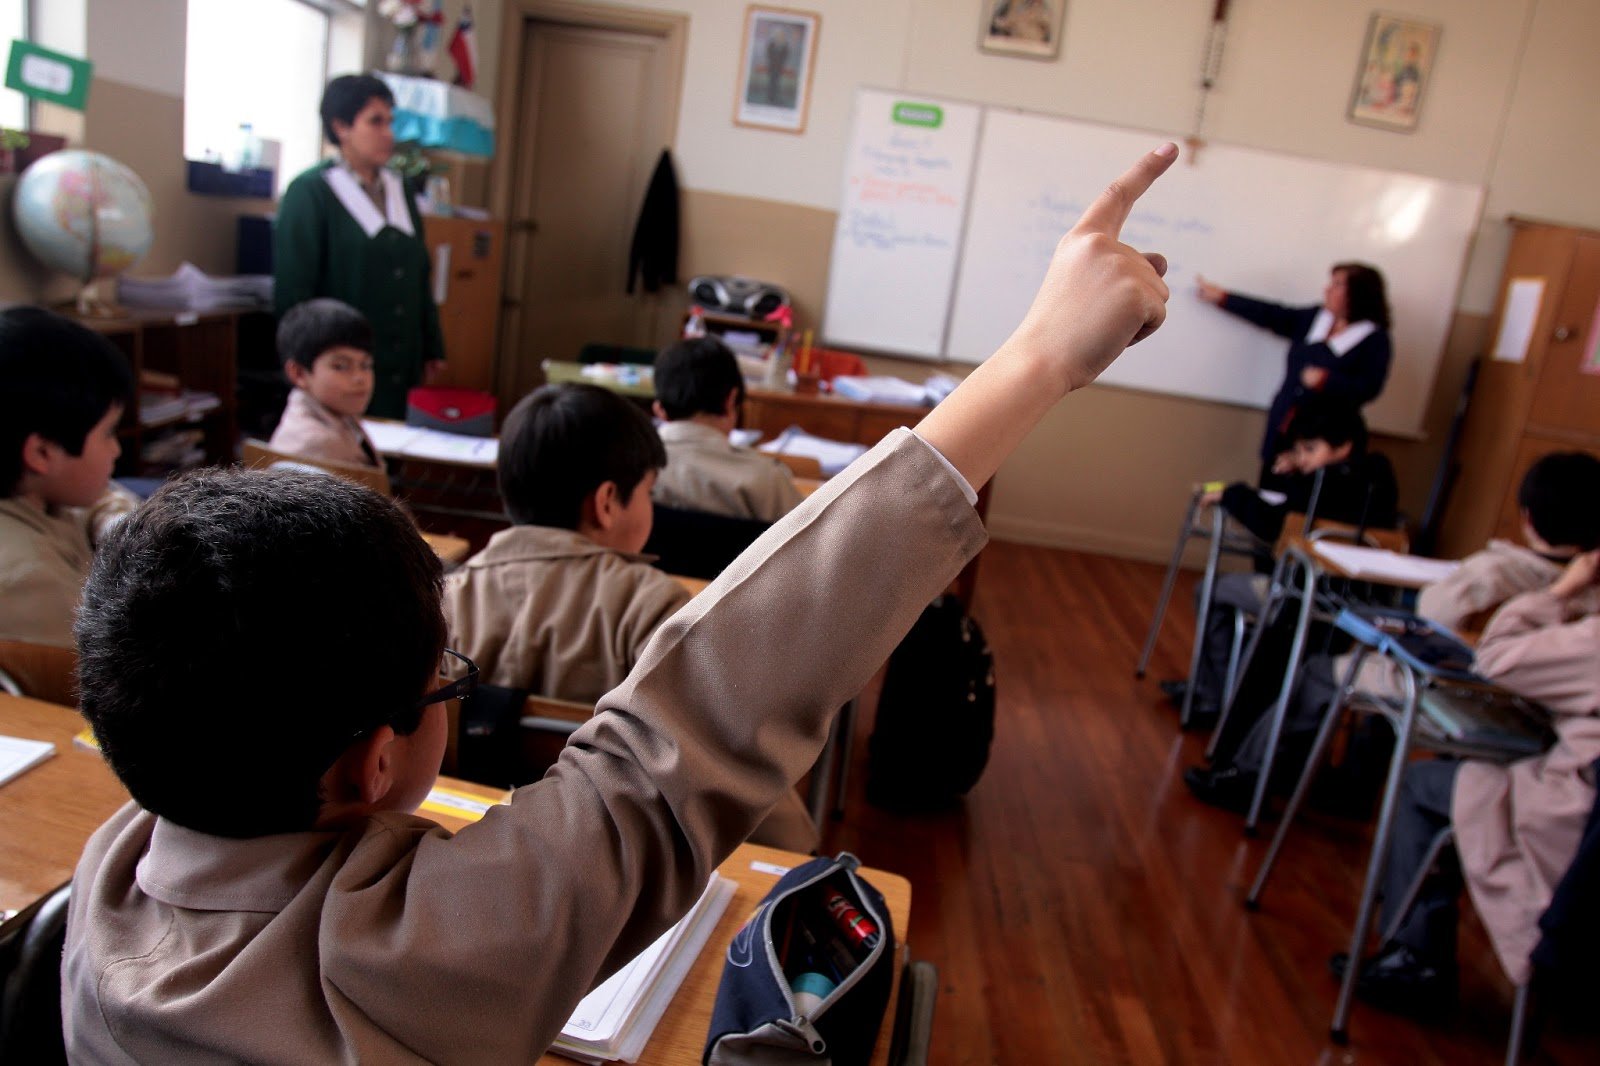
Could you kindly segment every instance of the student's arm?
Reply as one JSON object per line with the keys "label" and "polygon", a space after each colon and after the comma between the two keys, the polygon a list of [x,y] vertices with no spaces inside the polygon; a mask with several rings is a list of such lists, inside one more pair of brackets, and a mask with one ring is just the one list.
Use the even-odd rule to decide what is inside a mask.
{"label": "student's arm", "polygon": [[1590,615],[1571,622],[1569,601],[1594,582],[1596,552],[1580,556],[1551,588],[1527,593],[1511,599],[1491,618],[1476,649],[1475,668],[1481,675],[1564,714],[1590,714],[1600,707],[1600,658],[1595,649],[1600,646],[1600,616]]}
{"label": "student's arm", "polygon": [[1498,607],[1519,592],[1528,590],[1527,581],[1519,583],[1517,579],[1524,571],[1523,567],[1511,565],[1501,553],[1488,549],[1467,556],[1449,576],[1421,590],[1417,604],[1417,614],[1452,629],[1459,629],[1480,614]]}
{"label": "student's arm", "polygon": [[99,500],[84,511],[85,528],[91,545],[97,546],[116,525],[139,505],[140,499],[114,482],[109,484]]}
{"label": "student's arm", "polygon": [[325,248],[325,230],[322,209],[317,201],[314,183],[323,183],[319,172],[309,172],[291,182],[280,201],[273,226],[274,282],[274,305],[279,317],[298,304],[315,297],[321,290],[321,271]]}

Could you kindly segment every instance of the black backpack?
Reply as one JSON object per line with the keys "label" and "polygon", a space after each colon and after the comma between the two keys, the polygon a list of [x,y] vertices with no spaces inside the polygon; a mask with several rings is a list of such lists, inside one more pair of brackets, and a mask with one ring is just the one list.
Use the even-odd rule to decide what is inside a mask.
{"label": "black backpack", "polygon": [[954,596],[941,596],[927,608],[890,657],[869,748],[867,799],[876,806],[899,811],[928,810],[950,805],[977,782],[988,760],[994,730],[995,694],[993,658],[980,628]]}

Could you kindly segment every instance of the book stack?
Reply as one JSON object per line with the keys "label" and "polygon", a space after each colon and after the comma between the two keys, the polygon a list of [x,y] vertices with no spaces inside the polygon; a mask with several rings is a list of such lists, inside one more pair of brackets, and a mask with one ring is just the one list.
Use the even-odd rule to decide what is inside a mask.
{"label": "book stack", "polygon": [[733,897],[737,886],[732,880],[713,874],[704,892],[689,913],[649,947],[588,994],[574,1012],[550,1050],[582,1062],[637,1061],[654,1030]]}
{"label": "book stack", "polygon": [[826,476],[834,476],[868,450],[863,444],[836,441],[808,434],[798,426],[791,426],[772,440],[759,446],[760,451],[771,454],[786,454],[808,456],[817,460]]}

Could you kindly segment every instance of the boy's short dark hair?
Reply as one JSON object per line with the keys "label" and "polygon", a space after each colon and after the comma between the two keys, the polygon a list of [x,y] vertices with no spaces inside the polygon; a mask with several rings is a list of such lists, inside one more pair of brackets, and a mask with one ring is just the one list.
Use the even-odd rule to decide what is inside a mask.
{"label": "boy's short dark hair", "polygon": [[330,298],[315,298],[296,305],[284,314],[278,326],[276,337],[279,356],[284,364],[292,362],[311,370],[317,356],[335,347],[347,347],[370,353],[373,349],[373,331],[370,323],[360,311],[341,301]]}
{"label": "boy's short dark hair", "polygon": [[1368,437],[1366,425],[1358,407],[1350,402],[1322,396],[1311,396],[1304,400],[1295,408],[1284,436],[1284,443],[1286,447],[1302,441],[1325,441],[1335,449],[1349,442],[1352,446],[1352,456],[1365,453]]}
{"label": "boy's short dark hair", "polygon": [[1518,490],[1518,505],[1527,512],[1529,523],[1540,538],[1553,547],[1577,547],[1581,552],[1600,547],[1600,459],[1583,452],[1549,453],[1537,460],[1524,475]]}
{"label": "boy's short dark hair", "polygon": [[729,391],[736,391],[738,402],[742,403],[745,395],[744,381],[734,354],[721,340],[710,336],[678,342],[664,349],[656,358],[654,376],[656,397],[668,420],[676,421],[698,414],[723,415]]}
{"label": "boy's short dark hair", "polygon": [[0,311],[0,498],[13,496],[22,477],[22,446],[35,433],[79,457],[87,435],[115,404],[127,405],[132,394],[132,375],[124,355],[103,336],[78,323],[41,308],[23,306]]}
{"label": "boy's short dark hair", "polygon": [[168,482],[116,528],[94,558],[76,624],[82,709],[114,771],[142,808],[191,829],[230,838],[310,829],[322,802],[320,778],[355,739],[387,723],[402,735],[414,731],[422,718],[416,702],[433,683],[446,633],[441,610],[441,565],[406,515],[390,499],[328,475],[236,469],[205,469]]}
{"label": "boy's short dark hair", "polygon": [[334,120],[353,125],[357,115],[373,99],[382,100],[393,109],[395,102],[393,94],[385,82],[376,76],[364,74],[351,74],[335,77],[328,82],[321,100],[320,113],[324,134],[330,144],[337,146],[339,142],[332,124]]}
{"label": "boy's short dark hair", "polygon": [[514,524],[577,529],[584,500],[606,481],[615,482],[624,505],[647,473],[666,466],[666,451],[649,417],[636,405],[612,391],[590,384],[545,385],[521,400],[511,411],[502,428],[498,467],[499,487]]}

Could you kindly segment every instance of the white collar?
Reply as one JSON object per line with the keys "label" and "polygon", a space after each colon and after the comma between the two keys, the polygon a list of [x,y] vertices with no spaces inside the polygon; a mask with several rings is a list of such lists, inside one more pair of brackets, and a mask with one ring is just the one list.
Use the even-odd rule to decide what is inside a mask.
{"label": "white collar", "polygon": [[1305,338],[1306,343],[1325,343],[1336,356],[1342,356],[1359,344],[1378,329],[1376,324],[1367,319],[1351,324],[1335,338],[1328,340],[1334,320],[1334,315],[1327,308],[1319,310]]}
{"label": "white collar", "polygon": [[387,224],[410,236],[415,235],[399,175],[386,168],[380,168],[379,177],[385,189],[385,214],[380,214],[372,200],[360,187],[353,175],[342,167],[335,165],[324,170],[324,177],[337,198],[369,238],[375,237]]}

